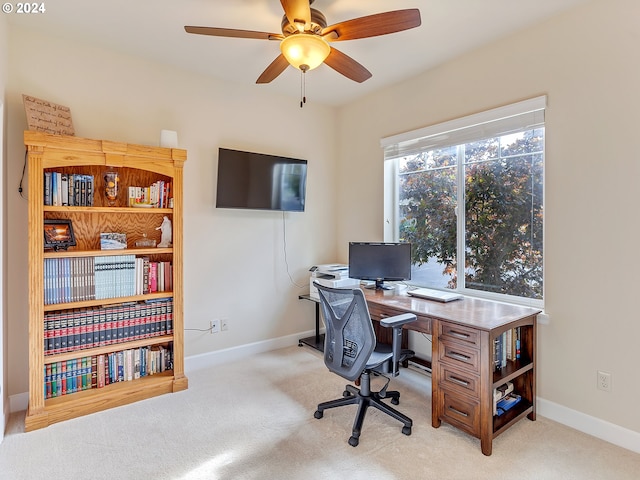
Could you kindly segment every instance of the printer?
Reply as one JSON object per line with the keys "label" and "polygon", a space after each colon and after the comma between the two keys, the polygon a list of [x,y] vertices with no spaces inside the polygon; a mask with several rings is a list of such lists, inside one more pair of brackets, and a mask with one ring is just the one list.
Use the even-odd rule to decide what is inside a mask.
{"label": "printer", "polygon": [[312,284],[315,282],[327,287],[336,288],[354,288],[359,286],[360,281],[349,277],[349,270],[348,265],[340,264],[325,264],[311,267],[310,286],[310,295],[312,298],[319,299],[318,289]]}

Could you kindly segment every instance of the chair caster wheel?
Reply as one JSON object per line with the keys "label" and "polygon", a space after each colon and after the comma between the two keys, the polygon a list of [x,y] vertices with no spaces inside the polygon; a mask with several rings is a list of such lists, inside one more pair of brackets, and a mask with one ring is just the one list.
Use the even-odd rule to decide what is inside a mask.
{"label": "chair caster wheel", "polygon": [[351,392],[347,391],[349,390],[344,390],[343,393],[343,397],[346,397],[344,398],[351,396]]}
{"label": "chair caster wheel", "polygon": [[406,426],[402,428],[402,432],[403,434],[408,436],[411,435],[411,427],[408,427]]}
{"label": "chair caster wheel", "polygon": [[319,410],[317,410],[316,412],[315,410],[314,416],[316,419],[320,419],[323,418],[323,412]]}
{"label": "chair caster wheel", "polygon": [[349,439],[348,444],[354,447],[356,447],[359,443],[359,438],[354,436],[351,436]]}
{"label": "chair caster wheel", "polygon": [[392,404],[395,405],[399,405],[399,399],[395,398],[392,398],[391,401]]}

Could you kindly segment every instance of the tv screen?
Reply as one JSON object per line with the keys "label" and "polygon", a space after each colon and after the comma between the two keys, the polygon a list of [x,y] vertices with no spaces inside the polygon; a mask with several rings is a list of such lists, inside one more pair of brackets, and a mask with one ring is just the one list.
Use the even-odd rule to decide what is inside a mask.
{"label": "tv screen", "polygon": [[383,243],[361,242],[349,242],[349,277],[359,279],[376,281],[375,288],[391,288],[384,285],[384,281],[398,281],[411,279],[411,243]]}
{"label": "tv screen", "polygon": [[221,148],[219,148],[216,208],[231,208],[304,212],[305,205],[307,161],[299,159]]}

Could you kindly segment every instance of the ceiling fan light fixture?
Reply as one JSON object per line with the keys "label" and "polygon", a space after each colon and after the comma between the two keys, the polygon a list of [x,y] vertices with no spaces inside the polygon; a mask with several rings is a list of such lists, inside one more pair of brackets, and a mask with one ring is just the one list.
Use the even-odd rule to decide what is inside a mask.
{"label": "ceiling fan light fixture", "polygon": [[281,52],[290,64],[296,68],[305,71],[311,70],[322,64],[329,54],[331,49],[327,41],[318,35],[305,33],[299,33],[290,35],[283,39],[280,45]]}

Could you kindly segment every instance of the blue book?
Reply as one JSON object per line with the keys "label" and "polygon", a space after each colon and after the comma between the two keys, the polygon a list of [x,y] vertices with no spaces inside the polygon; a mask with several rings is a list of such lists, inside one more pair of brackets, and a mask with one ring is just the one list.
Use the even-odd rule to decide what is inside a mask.
{"label": "blue book", "polygon": [[515,394],[511,393],[506,396],[497,403],[496,408],[496,415],[500,416],[520,402],[522,396]]}

